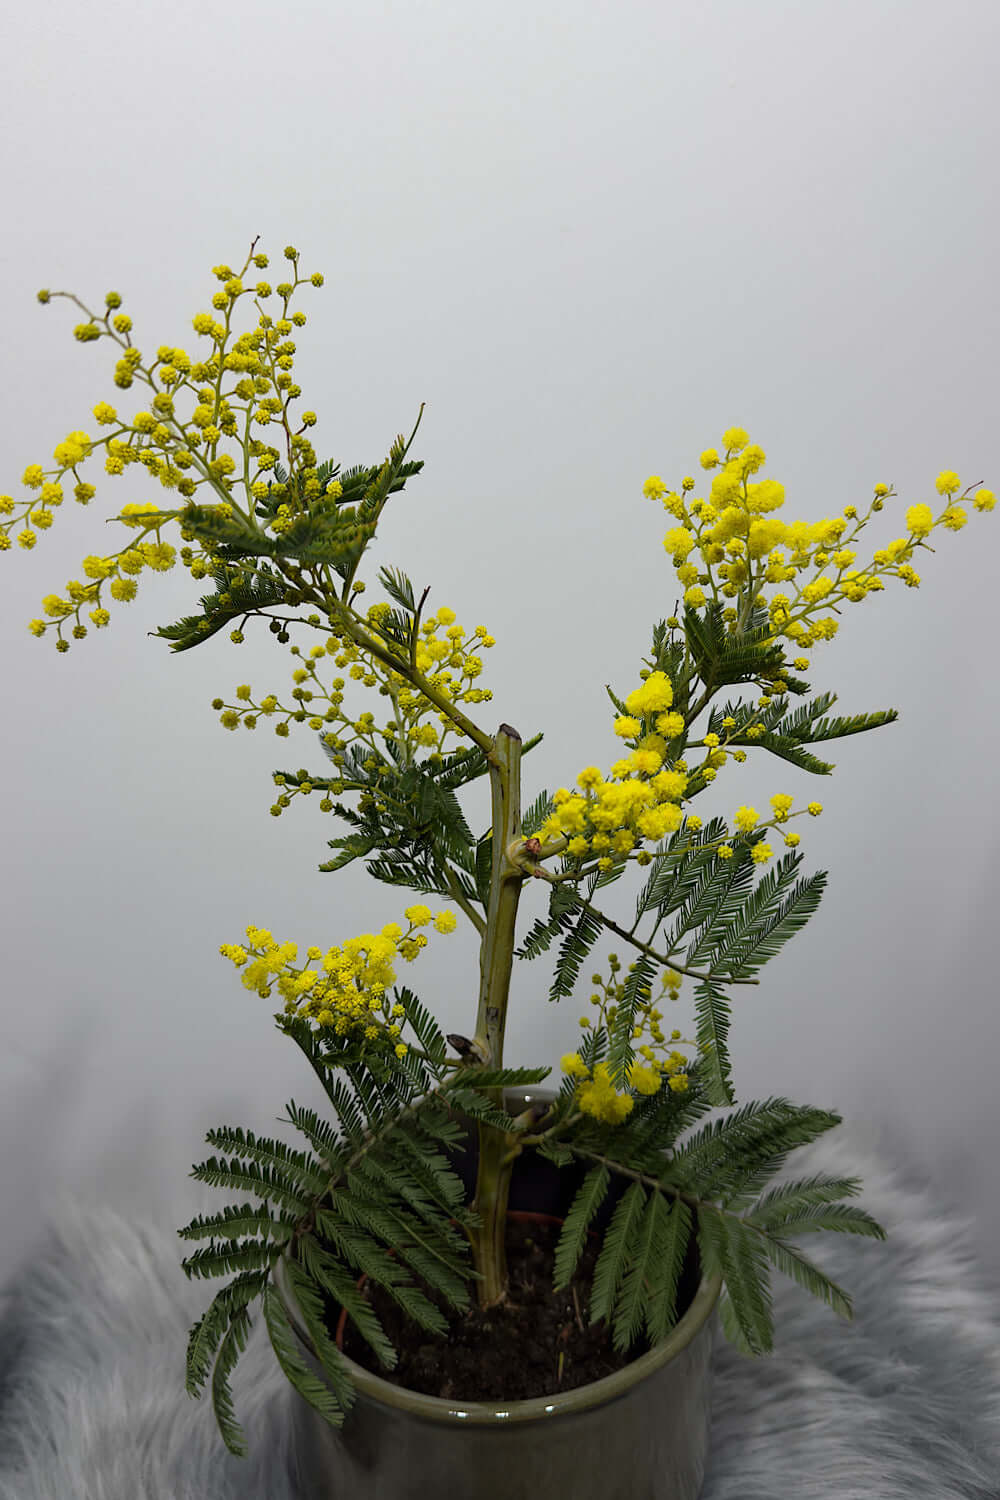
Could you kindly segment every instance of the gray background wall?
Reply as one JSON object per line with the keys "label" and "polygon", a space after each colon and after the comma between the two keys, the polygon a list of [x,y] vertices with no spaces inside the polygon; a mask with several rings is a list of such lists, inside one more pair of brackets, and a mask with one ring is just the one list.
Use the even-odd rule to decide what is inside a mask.
{"label": "gray background wall", "polygon": [[[745,425],[788,490],[784,518],[819,519],[891,481],[900,494],[866,536],[884,545],[945,466],[997,488],[997,6],[868,0],[828,3],[377,3],[130,6],[23,6],[7,20],[2,72],[4,386],[1,490],[20,495],[20,473],[90,417],[98,399],[140,408],[112,385],[110,346],[74,343],[75,308],[35,302],[38,286],[73,290],[95,307],[112,286],[123,295],[141,348],[197,343],[189,321],[215,290],[211,265],[240,262],[258,233],[277,281],[288,241],[327,285],[302,291],[297,375],[321,455],[374,463],[428,403],[416,448],[427,468],[386,515],[377,554],[497,638],[484,678],[496,693],[484,719],[547,735],[525,765],[528,793],[615,758],[604,682],[630,691],[654,621],[672,609],[675,579],[660,543],[666,517],[640,495],[651,471],[677,483],[729,424]],[[35,551],[2,556],[3,723],[0,1272],[14,1261],[59,1189],[189,1218],[198,1191],[185,1175],[209,1126],[228,1121],[267,1131],[289,1097],[313,1097],[296,1052],[216,951],[252,920],[305,944],[331,942],[398,917],[408,897],[361,876],[316,874],[335,827],[307,802],[272,820],[272,769],[321,762],[311,739],[225,733],[208,705],[240,682],[287,691],[289,661],[264,630],[175,657],[145,633],[183,612],[199,590],[185,574],[144,578],[138,601],[63,658],[25,630],[43,595],[77,576],[83,554],[112,546],[102,522],[127,500],[158,499],[136,476],[110,481],[96,464],[99,495],[86,512],[68,502]],[[832,748],[838,771],[822,783],[762,757],[720,775],[713,806],[726,813],[781,789],[825,802],[825,816],[802,829],[806,866],[831,872],[820,913],[735,1007],[732,1042],[741,1097],[777,1092],[890,1125],[988,1234],[1000,1227],[994,1072],[998,1045],[993,874],[1000,849],[993,757],[999,715],[993,665],[996,516],[977,515],[919,559],[922,589],[892,588],[845,615],[839,639],[813,652],[815,686],[839,691],[842,712],[896,706],[898,724]],[[554,1062],[577,1038],[578,1003],[549,1006],[542,961],[515,974],[508,1060]],[[406,976],[449,1029],[469,1030],[474,1012],[475,943],[465,931],[436,941]]]}

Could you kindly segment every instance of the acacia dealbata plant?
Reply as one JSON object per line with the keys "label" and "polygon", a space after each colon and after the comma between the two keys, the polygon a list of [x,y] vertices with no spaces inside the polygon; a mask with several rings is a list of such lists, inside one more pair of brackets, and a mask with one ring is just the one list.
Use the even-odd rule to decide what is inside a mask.
{"label": "acacia dealbata plant", "polygon": [[[569,788],[522,797],[522,757],[541,739],[471,717],[492,695],[480,685],[487,628],[467,630],[394,567],[378,571],[382,600],[364,608],[362,568],[386,506],[422,469],[400,436],[381,463],[346,468],[318,460],[308,436],[316,414],[295,416],[294,333],[307,319],[289,307],[306,278],[290,246],[291,279],[271,287],[255,241],[241,270],[217,265],[212,309],[193,318],[200,355],[170,345],[144,356],[116,292],[98,316],[64,292],[84,314],[75,338],[116,345],[115,387],[148,393],[146,408],[127,418],[103,400],[92,411],[103,437],[73,430],[54,450],[55,468],[27,467],[23,501],[0,495],[0,549],[34,547],[66,495],[86,505],[96,492],[79,470],[101,448],[109,476],[140,464],[177,502],[124,504],[116,517],[129,533],[119,551],[85,557],[80,578],[46,599],[29,628],[64,652],[135,597],[141,574],[181,565],[208,588],[188,616],[155,632],[177,653],[195,649],[227,629],[234,644],[264,621],[295,661],[287,702],[243,684],[213,704],[227,730],[269,723],[280,738],[303,725],[319,747],[312,768],[278,770],[274,815],[306,795],[342,825],[324,872],[361,862],[377,880],[450,903],[436,914],[420,900],[380,930],[305,952],[255,926],[221,950],[260,997],[281,996],[276,1025],[301,1049],[327,1097],[329,1114],[287,1104],[300,1148],[232,1126],[209,1132],[213,1154],[192,1175],[245,1199],[178,1231],[199,1246],[182,1262],[189,1276],[229,1278],[190,1333],[186,1380],[193,1395],[207,1382],[228,1448],[246,1452],[228,1384],[258,1303],[285,1376],[334,1426],[342,1422],[355,1392],[324,1315],[328,1300],[340,1305],[387,1370],[397,1354],[356,1282],[363,1272],[432,1336],[447,1332],[446,1312],[506,1298],[505,1218],[512,1163],[532,1147],[579,1182],[557,1243],[555,1286],[569,1283],[595,1215],[613,1201],[595,1270],[588,1319],[606,1319],[617,1352],[660,1341],[677,1322],[680,1273],[694,1241],[704,1276],[722,1283],[722,1326],[747,1354],[772,1348],[771,1266],[850,1317],[851,1299],[795,1243],[821,1229],[882,1238],[883,1230],[855,1203],[860,1180],[819,1174],[770,1185],[788,1155],[840,1123],[837,1114],[775,1098],[747,1103],[694,1128],[714,1107],[736,1105],[728,1049],[731,991],[759,983],[759,971],[816,911],[826,875],[803,875],[793,819],[823,811],[776,792],[768,820],[742,805],[730,821],[693,810],[727,762],[765,754],[819,777],[834,769],[812,747],[893,722],[895,710],[835,716],[833,692],[813,693],[806,651],[836,634],[840,610],[895,580],[918,586],[912,559],[933,528],[965,525],[956,473],[939,474],[940,515],[922,502],[906,510],[906,533],[857,567],[856,538],[893,490],[877,484],[867,507],[813,523],[779,521],[784,487],[758,475],[766,455],[737,427],[699,459],[712,484],[703,499],[690,476],[674,491],[654,475],[643,489],[673,520],[664,540],[684,594],[675,614],[654,624],[644,665],[620,696],[608,688],[621,755],[606,772],[588,765]],[[602,960],[555,1101],[513,1116],[504,1109],[504,1088],[542,1083],[551,1070],[503,1065],[512,962],[554,954],[550,1000],[573,997],[596,944],[609,934],[633,956]],[[472,1034],[447,1036],[395,969],[457,923],[456,909],[480,939],[479,1001]],[[306,1361],[273,1276],[280,1260],[328,1383]],[[635,868],[643,872],[632,913],[610,915],[603,893]],[[478,1132],[477,1180],[470,1196],[452,1160],[470,1129]],[[693,990],[694,1036],[663,1023],[685,979]],[[548,906],[518,939],[522,890],[542,882]],[[374,692],[375,713],[348,704],[349,680]],[[237,335],[233,318],[250,302],[257,323]],[[474,820],[459,795],[482,782]],[[972,506],[992,511],[993,493],[978,488]]]}

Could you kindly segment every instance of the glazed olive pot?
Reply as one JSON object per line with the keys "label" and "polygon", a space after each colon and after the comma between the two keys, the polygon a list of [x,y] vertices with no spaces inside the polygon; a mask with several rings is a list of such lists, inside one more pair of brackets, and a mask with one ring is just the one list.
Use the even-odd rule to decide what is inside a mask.
{"label": "glazed olive pot", "polygon": [[[688,1275],[691,1299],[679,1322],[662,1342],[614,1374],[576,1389],[526,1400],[465,1402],[413,1392],[384,1380],[343,1356],[358,1395],[341,1429],[332,1428],[297,1392],[292,1395],[293,1450],[302,1500],[424,1500],[435,1494],[453,1500],[536,1500],[541,1494],[580,1500],[695,1500],[701,1490],[707,1457],[711,1406],[710,1371],[720,1279],[699,1277],[696,1261]],[[508,1209],[565,1216],[583,1173],[555,1167],[528,1149],[515,1162]],[[275,1282],[310,1368],[328,1385],[280,1261]],[[505,1107],[513,1114],[556,1097],[543,1089],[505,1089]],[[475,1172],[475,1131],[469,1131],[464,1155],[454,1163],[471,1191]],[[607,1224],[623,1185],[619,1178],[593,1225],[599,1231]]]}

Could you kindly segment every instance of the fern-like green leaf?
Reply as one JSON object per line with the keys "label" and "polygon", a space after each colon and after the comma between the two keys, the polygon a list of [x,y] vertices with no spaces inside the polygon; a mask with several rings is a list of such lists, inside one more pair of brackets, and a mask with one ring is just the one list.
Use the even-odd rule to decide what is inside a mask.
{"label": "fern-like green leaf", "polygon": [[775,1267],[832,1308],[840,1316],[849,1321],[853,1319],[853,1303],[849,1294],[834,1282],[797,1247],[772,1234],[762,1232],[761,1240],[765,1253]]}
{"label": "fern-like green leaf", "polygon": [[625,1275],[635,1232],[640,1221],[646,1198],[645,1189],[641,1183],[633,1182],[619,1200],[605,1234],[601,1251],[595,1266],[589,1310],[589,1322],[594,1323],[605,1317],[610,1320],[621,1282]]}
{"label": "fern-like green leaf", "polygon": [[559,1290],[568,1285],[574,1273],[585,1243],[588,1226],[604,1200],[610,1181],[610,1172],[602,1162],[592,1168],[582,1182],[565,1217],[556,1250],[554,1268],[554,1289]]}
{"label": "fern-like green leaf", "polygon": [[[343,1415],[349,1411],[354,1402],[356,1393],[344,1364],[342,1356],[326,1327],[322,1292],[304,1265],[290,1258],[284,1267],[299,1311],[313,1346],[313,1350],[334,1389],[337,1403]],[[274,1301],[281,1303],[275,1294]]]}
{"label": "fern-like green leaf", "polygon": [[603,927],[597,918],[589,912],[581,908],[574,924],[565,935],[556,961],[553,978],[549,993],[549,1000],[554,1001],[572,994],[578,980],[581,967],[601,934]]}
{"label": "fern-like green leaf", "polygon": [[270,1271],[247,1273],[237,1277],[214,1297],[204,1315],[193,1325],[189,1335],[186,1359],[186,1389],[191,1396],[197,1396],[209,1374],[212,1362],[224,1334],[233,1318],[247,1307],[261,1292],[268,1282]]}
{"label": "fern-like green leaf", "polygon": [[655,1193],[653,1197],[658,1217],[666,1220],[661,1231],[662,1238],[660,1255],[650,1271],[648,1300],[646,1306],[646,1332],[651,1346],[655,1346],[677,1322],[677,1294],[692,1229],[693,1219],[691,1207],[678,1197],[669,1202],[662,1193]]}
{"label": "fern-like green leaf", "polygon": [[615,1305],[613,1328],[613,1344],[618,1353],[624,1353],[643,1329],[648,1307],[648,1283],[667,1250],[666,1232],[667,1226],[660,1193],[652,1192],[647,1200],[635,1233],[628,1264]]}
{"label": "fern-like green leaf", "polygon": [[746,1219],[763,1228],[779,1228],[785,1218],[845,1198],[856,1197],[862,1188],[861,1178],[852,1177],[837,1177],[824,1174],[816,1174],[807,1178],[782,1183],[772,1188],[755,1202]]}
{"label": "fern-like green leaf", "polygon": [[[275,1289],[269,1286],[265,1291],[262,1300],[264,1317],[273,1350],[284,1375],[304,1399],[334,1428],[341,1427],[346,1413],[339,1386],[332,1389],[310,1369],[296,1341],[296,1337],[282,1303]],[[343,1379],[350,1385],[346,1372]]]}
{"label": "fern-like green leaf", "polygon": [[697,1224],[698,1243],[703,1266],[709,1275],[722,1274],[735,1320],[740,1332],[742,1347],[756,1354],[769,1353],[773,1346],[773,1322],[767,1256],[761,1244],[761,1238],[734,1216],[703,1203],[698,1209]]}
{"label": "fern-like green leaf", "polygon": [[203,1278],[217,1277],[232,1272],[252,1271],[271,1266],[280,1253],[279,1248],[265,1240],[258,1240],[238,1242],[234,1240],[220,1242],[213,1240],[208,1245],[197,1250],[183,1260],[183,1268],[188,1276],[195,1276]]}
{"label": "fern-like green leaf", "polygon": [[310,1154],[295,1150],[282,1142],[256,1136],[253,1132],[237,1127],[218,1127],[207,1132],[206,1139],[209,1144],[270,1168],[282,1178],[296,1185],[295,1191],[303,1190],[307,1193],[323,1193],[330,1176]]}
{"label": "fern-like green leaf", "polygon": [[258,1166],[254,1161],[245,1163],[235,1160],[217,1159],[213,1157],[195,1166],[190,1174],[195,1180],[236,1192],[250,1192],[263,1201],[276,1201],[300,1215],[309,1211],[309,1202],[301,1193],[295,1183],[288,1180],[278,1169]]}
{"label": "fern-like green leaf", "polygon": [[[235,1313],[219,1348],[212,1375],[212,1403],[219,1429],[227,1448],[237,1457],[247,1457],[248,1451],[242,1429],[236,1420],[229,1377],[245,1347],[251,1324],[250,1318],[245,1308]],[[263,1296],[267,1294],[266,1287]]]}
{"label": "fern-like green leaf", "polygon": [[704,1084],[708,1096],[712,1103],[718,1105],[732,1103],[733,1098],[728,1040],[730,1013],[727,997],[717,986],[707,981],[700,981],[694,993],[697,1022],[697,1041],[703,1058]]}
{"label": "fern-like green leaf", "polygon": [[275,1219],[269,1211],[248,1203],[239,1205],[228,1205],[217,1213],[207,1217],[197,1216],[185,1227],[177,1231],[179,1237],[190,1240],[208,1238],[216,1235],[233,1240],[260,1234],[269,1235],[279,1244],[291,1234],[291,1224]]}
{"label": "fern-like green leaf", "polygon": [[757,1215],[748,1215],[748,1221],[784,1238],[790,1236],[823,1231],[849,1233],[885,1241],[886,1232],[868,1212],[855,1205],[839,1203],[832,1203],[822,1207],[803,1209],[778,1220],[770,1216],[766,1225],[761,1225]]}
{"label": "fern-like green leaf", "polygon": [[347,1271],[310,1235],[305,1235],[298,1241],[297,1250],[304,1266],[314,1281],[321,1287],[345,1310],[360,1334],[370,1346],[385,1369],[394,1369],[398,1361],[398,1356],[371,1305],[357,1285],[354,1277]]}

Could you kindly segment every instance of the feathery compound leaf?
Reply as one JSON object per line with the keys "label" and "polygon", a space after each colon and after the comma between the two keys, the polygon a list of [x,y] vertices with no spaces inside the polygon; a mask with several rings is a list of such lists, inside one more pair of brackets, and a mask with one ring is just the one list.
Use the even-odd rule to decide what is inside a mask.
{"label": "feathery compound leaf", "polygon": [[314,1374],[307,1364],[297,1345],[295,1335],[277,1292],[270,1285],[265,1291],[262,1301],[264,1316],[271,1343],[280,1367],[288,1380],[310,1405],[333,1427],[341,1427],[345,1413],[341,1402],[339,1389],[332,1390]]}
{"label": "feathery compound leaf", "polygon": [[590,1170],[580,1186],[565,1217],[556,1250],[554,1268],[554,1289],[559,1290],[568,1285],[574,1273],[585,1242],[588,1226],[604,1200],[610,1181],[610,1172],[604,1164],[598,1164]]}
{"label": "feathery compound leaf", "polygon": [[758,886],[740,912],[720,935],[708,961],[714,971],[744,978],[756,972],[796,933],[804,926],[818,906],[826,883],[826,872],[818,872],[796,883],[784,900],[780,899],[795,871],[784,859]]}
{"label": "feathery compound leaf", "polygon": [[764,1231],[761,1235],[761,1242],[768,1257],[774,1266],[818,1298],[833,1308],[840,1316],[849,1321],[853,1319],[853,1303],[849,1294],[829,1278],[797,1247]]}
{"label": "feathery compound leaf", "polygon": [[825,762],[804,749],[797,741],[789,740],[770,732],[766,732],[750,742],[755,746],[768,750],[777,757],[799,768],[815,774],[827,775],[832,773],[835,768],[833,764]]}
{"label": "feathery compound leaf", "polygon": [[552,1070],[547,1066],[532,1067],[504,1068],[495,1069],[475,1068],[456,1070],[449,1088],[453,1085],[468,1086],[484,1091],[501,1087],[514,1087],[531,1086],[543,1082],[550,1074]]}
{"label": "feathery compound leaf", "polygon": [[213,1157],[193,1168],[190,1174],[195,1180],[205,1182],[213,1186],[240,1192],[250,1192],[263,1201],[275,1200],[299,1215],[309,1211],[309,1202],[300,1193],[294,1183],[290,1183],[277,1169],[259,1166],[253,1162],[243,1163],[236,1160],[218,1160]]}
{"label": "feathery compound leaf", "polygon": [[689,1138],[676,1152],[669,1170],[670,1178],[701,1198],[721,1200],[725,1206],[734,1207],[751,1190],[755,1195],[763,1184],[780,1169],[790,1151],[810,1143],[841,1122],[839,1115],[794,1104],[781,1097],[748,1103],[730,1115],[712,1121]]}
{"label": "feathery compound leaf", "polygon": [[[212,1376],[212,1401],[218,1427],[228,1450],[238,1457],[246,1457],[248,1452],[241,1427],[236,1420],[229,1377],[245,1347],[251,1321],[245,1309],[241,1309],[234,1316],[217,1355]],[[268,1295],[266,1287],[263,1296]]]}
{"label": "feathery compound leaf", "polygon": [[448,1098],[452,1106],[474,1119],[484,1121],[508,1132],[511,1127],[511,1116],[487,1100],[472,1087],[448,1087]]}
{"label": "feathery compound leaf", "polygon": [[217,1235],[227,1239],[237,1239],[258,1234],[271,1235],[278,1244],[291,1234],[291,1224],[275,1220],[269,1211],[248,1203],[238,1205],[228,1205],[219,1212],[207,1217],[197,1216],[185,1227],[176,1232],[183,1239],[202,1239]]}
{"label": "feathery compound leaf", "polygon": [[610,1026],[608,1064],[611,1081],[618,1090],[624,1087],[629,1067],[634,1060],[633,1031],[637,1006],[650,1001],[652,980],[655,976],[658,964],[652,957],[643,953],[630,966],[621,988],[622,993],[616,1004],[616,1012]]}
{"label": "feathery compound leaf", "polygon": [[314,1280],[345,1310],[359,1332],[376,1354],[384,1369],[394,1369],[399,1359],[370,1304],[358,1288],[352,1273],[345,1271],[328,1252],[324,1251],[311,1235],[304,1235],[298,1243],[298,1252],[305,1267]]}
{"label": "feathery compound leaf", "polygon": [[634,1182],[626,1190],[618,1202],[605,1235],[601,1251],[595,1266],[589,1310],[589,1320],[592,1324],[603,1318],[610,1319],[620,1284],[626,1272],[634,1234],[638,1226],[645,1202],[646,1194],[642,1183]]}
{"label": "feathery compound leaf", "polygon": [[567,932],[572,926],[575,918],[576,903],[564,884],[550,886],[549,911],[547,917],[538,917],[515,953],[518,959],[533,959],[549,948],[553,939],[561,933]]}
{"label": "feathery compound leaf", "polygon": [[291,1100],[287,1106],[289,1122],[308,1139],[331,1172],[336,1170],[341,1158],[341,1148],[336,1132],[329,1122],[320,1118],[313,1110],[300,1108]]}
{"label": "feathery compound leaf", "polygon": [[393,600],[411,613],[415,613],[416,607],[415,597],[412,584],[408,577],[400,571],[384,566],[379,571],[379,580],[384,590]]}
{"label": "feathery compound leaf", "polygon": [[187,1275],[205,1278],[220,1276],[232,1272],[252,1271],[271,1266],[281,1252],[278,1247],[265,1241],[238,1242],[234,1240],[218,1242],[213,1239],[208,1245],[194,1252],[183,1261],[182,1267]]}
{"label": "feathery compound leaf", "polygon": [[778,1228],[786,1217],[845,1198],[856,1197],[862,1188],[861,1179],[816,1174],[809,1177],[781,1184],[771,1189],[755,1202],[746,1220],[764,1228]]}
{"label": "feathery compound leaf", "polygon": [[735,1217],[706,1204],[698,1207],[697,1224],[698,1243],[703,1265],[709,1275],[722,1273],[741,1340],[741,1347],[755,1354],[769,1353],[773,1347],[773,1322],[767,1257],[760,1236]]}
{"label": "feathery compound leaf", "polygon": [[736,1315],[730,1295],[724,1286],[719,1303],[720,1321],[727,1341],[748,1357],[754,1357],[755,1351],[750,1345],[744,1335],[741,1324]]}
{"label": "feathery compound leaf", "polygon": [[474,861],[476,896],[485,909],[488,905],[491,884],[493,850],[492,829],[477,842]]}
{"label": "feathery compound leaf", "polygon": [[[738,911],[743,897],[753,883],[754,867],[748,846],[737,847],[729,861],[721,860],[714,850],[711,861],[699,866],[696,872],[696,882],[692,882],[666,938],[666,952],[673,953],[679,948],[685,935],[701,933],[703,941],[714,936],[718,923],[724,923],[732,912]],[[691,968],[704,957],[697,935],[687,954],[686,963]]]}
{"label": "feathery compound leaf", "polygon": [[554,803],[546,791],[542,791],[536,796],[522,816],[522,832],[525,838],[534,835],[554,809]]}
{"label": "feathery compound leaf", "polygon": [[572,994],[578,979],[581,967],[602,932],[602,924],[589,912],[581,908],[576,922],[564,937],[555,965],[553,980],[549,992],[549,999],[555,1001]]}
{"label": "feathery compound leaf", "polygon": [[730,1059],[727,1046],[730,1014],[728,1000],[721,990],[708,981],[700,981],[694,993],[697,1022],[696,1036],[703,1061],[703,1078],[706,1094],[712,1104],[728,1104],[733,1102]]}
{"label": "feathery compound leaf", "polygon": [[[345,1415],[352,1407],[356,1394],[344,1364],[342,1355],[331,1338],[325,1324],[322,1293],[305,1267],[294,1260],[287,1260],[285,1269],[298,1309],[311,1340],[314,1352],[334,1389],[337,1402]],[[281,1306],[275,1292],[274,1299]]]}
{"label": "feathery compound leaf", "polygon": [[691,1234],[693,1218],[690,1206],[678,1197],[669,1203],[661,1193],[655,1193],[652,1200],[657,1205],[656,1213],[663,1222],[658,1256],[649,1273],[649,1294],[645,1312],[647,1336],[651,1345],[658,1343],[677,1322],[677,1292]]}
{"label": "feathery compound leaf", "polygon": [[430,1011],[425,1007],[414,993],[405,986],[397,986],[394,992],[394,1000],[403,1006],[405,1018],[411,1027],[422,1049],[435,1064],[441,1065],[445,1062],[447,1051],[446,1041]]}
{"label": "feathery compound leaf", "polygon": [[189,1335],[186,1360],[186,1388],[189,1395],[197,1396],[208,1376],[211,1364],[224,1334],[232,1319],[249,1305],[262,1291],[269,1279],[269,1271],[246,1273],[237,1277],[214,1297],[205,1314],[193,1325]]}
{"label": "feathery compound leaf", "polygon": [[647,1201],[633,1238],[628,1265],[615,1306],[613,1340],[614,1346],[619,1353],[624,1353],[641,1331],[648,1307],[648,1281],[663,1257],[666,1247],[666,1222],[659,1192],[653,1192]]}
{"label": "feathery compound leaf", "polygon": [[766,1225],[760,1225],[760,1220],[754,1215],[749,1215],[747,1221],[783,1237],[821,1231],[850,1233],[881,1240],[886,1240],[886,1232],[869,1213],[858,1206],[840,1203],[833,1203],[823,1207],[816,1207],[791,1214],[777,1222],[772,1217]]}
{"label": "feathery compound leaf", "polygon": [[323,1193],[329,1176],[311,1154],[295,1150],[282,1142],[255,1136],[253,1132],[236,1127],[220,1127],[207,1132],[206,1141],[210,1144],[273,1169],[279,1178],[287,1182],[294,1191],[303,1190],[314,1193]]}

